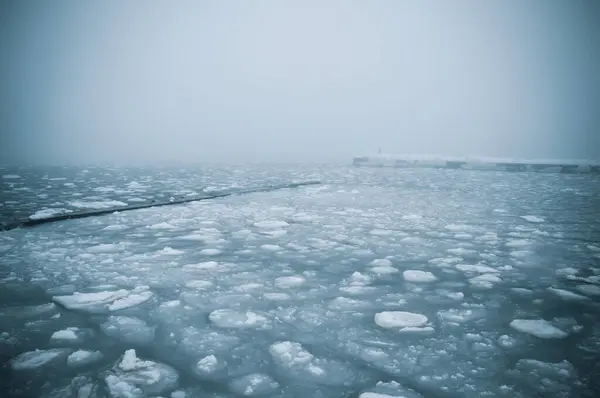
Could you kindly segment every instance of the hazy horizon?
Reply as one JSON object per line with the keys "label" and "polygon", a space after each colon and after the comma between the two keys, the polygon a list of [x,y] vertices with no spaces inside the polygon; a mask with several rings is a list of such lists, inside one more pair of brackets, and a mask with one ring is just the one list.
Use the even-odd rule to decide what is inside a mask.
{"label": "hazy horizon", "polygon": [[4,1],[0,6],[0,46],[5,56],[0,68],[0,162],[215,162],[350,161],[352,156],[376,152],[378,148],[389,153],[427,153],[451,156],[487,156],[533,158],[600,158],[600,24],[600,3],[593,1],[433,1],[263,1],[257,2],[196,1],[162,2],[80,2]]}

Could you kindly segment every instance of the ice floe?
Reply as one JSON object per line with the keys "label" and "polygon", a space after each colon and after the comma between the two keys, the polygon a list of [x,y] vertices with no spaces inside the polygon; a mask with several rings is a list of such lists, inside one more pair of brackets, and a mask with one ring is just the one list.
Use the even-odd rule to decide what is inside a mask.
{"label": "ice floe", "polygon": [[216,256],[220,254],[221,254],[221,250],[213,248],[211,248],[201,249],[200,253],[206,256]]}
{"label": "ice floe", "polygon": [[[590,379],[594,359],[600,351],[600,333],[594,321],[600,292],[600,269],[593,264],[600,251],[584,227],[598,217],[580,205],[592,196],[576,197],[572,209],[556,207],[554,182],[511,174],[457,174],[433,170],[384,173],[379,170],[311,170],[329,185],[292,191],[228,197],[185,205],[146,209],[3,233],[0,237],[0,251],[5,268],[0,270],[0,289],[7,303],[0,307],[0,348],[14,377],[24,381],[23,396],[131,397],[348,396],[367,398],[450,396],[480,397],[577,396],[579,387]],[[18,206],[26,216],[38,209],[73,209],[73,204],[106,206],[113,199],[126,203],[187,197],[207,186],[220,190],[254,184],[243,166],[225,170],[210,166],[190,172],[170,168],[128,171],[118,168],[69,174],[69,186],[45,180],[29,191],[19,189],[26,179],[5,182],[9,194],[2,204],[8,215]],[[578,192],[590,191],[583,176],[565,176],[559,180]],[[552,221],[518,217],[539,212],[535,217],[552,213]],[[553,200],[528,201],[527,191]],[[506,198],[508,182],[522,185]],[[305,171],[281,167],[281,176]],[[0,389],[13,382],[1,379]],[[52,304],[44,304],[48,296],[54,296]],[[260,181],[265,179],[265,170],[259,170]],[[565,339],[559,343],[542,339]]]}
{"label": "ice floe", "polygon": [[544,218],[538,216],[530,215],[523,215],[525,216],[521,216],[521,218],[529,222],[534,223],[541,223],[545,221]]}
{"label": "ice floe", "polygon": [[256,396],[267,396],[272,393],[279,387],[279,384],[268,375],[259,373],[252,373],[232,380],[229,384],[232,391],[240,395],[253,397]]}
{"label": "ice floe", "polygon": [[542,339],[561,339],[567,337],[569,334],[554,326],[548,321],[541,319],[515,319],[510,322],[509,326],[520,332],[532,335]]}
{"label": "ice floe", "polygon": [[44,350],[36,350],[23,353],[14,358],[10,362],[12,370],[18,371],[33,370],[65,359],[72,351],[68,349],[48,349]]}
{"label": "ice floe", "polygon": [[502,280],[497,274],[493,273],[485,273],[469,279],[469,283],[473,286],[480,288],[489,289],[493,288],[494,283],[502,282]]}
{"label": "ice floe", "polygon": [[219,360],[216,356],[211,354],[202,358],[196,363],[195,368],[196,373],[202,376],[206,376],[211,377],[217,372],[225,368],[227,364],[223,360]]}
{"label": "ice floe", "polygon": [[72,367],[77,367],[86,366],[93,363],[103,360],[103,355],[100,351],[84,350],[77,350],[69,355],[66,360],[67,366]]}
{"label": "ice floe", "polygon": [[214,311],[209,314],[210,321],[217,326],[223,328],[261,328],[268,327],[270,321],[264,316],[251,311],[243,312],[239,312],[228,309],[220,309]]}
{"label": "ice floe", "polygon": [[415,270],[404,270],[403,273],[404,280],[408,282],[423,283],[435,282],[438,278],[432,273],[427,271]]}
{"label": "ice floe", "polygon": [[274,282],[275,286],[279,288],[293,288],[298,287],[302,285],[306,282],[306,278],[302,276],[298,275],[292,276],[284,276],[276,278]]}
{"label": "ice floe", "polygon": [[375,324],[383,328],[398,328],[421,327],[428,323],[428,317],[422,314],[402,311],[384,311],[379,313],[375,314],[374,318]]}
{"label": "ice floe", "polygon": [[88,338],[93,336],[94,332],[90,329],[85,329],[77,327],[68,327],[68,328],[54,332],[50,337],[50,341],[55,344],[66,343],[74,343],[83,341]]}
{"label": "ice floe", "polygon": [[135,350],[129,348],[124,354],[119,363],[117,363],[105,377],[106,386],[112,397],[119,398],[132,398],[143,397],[149,395],[155,396],[167,393],[174,390],[177,386],[179,381],[179,374],[175,369],[168,365],[148,360],[142,360],[137,357]]}
{"label": "ice floe", "polygon": [[147,301],[152,298],[153,293],[143,287],[130,291],[123,289],[112,291],[104,291],[88,293],[84,293],[76,292],[71,295],[59,296],[53,296],[53,301],[69,309],[91,312],[116,311],[139,305]]}

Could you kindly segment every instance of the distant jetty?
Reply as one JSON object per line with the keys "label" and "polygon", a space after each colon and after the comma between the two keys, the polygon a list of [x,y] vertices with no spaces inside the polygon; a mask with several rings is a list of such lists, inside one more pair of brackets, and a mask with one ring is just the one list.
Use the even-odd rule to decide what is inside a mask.
{"label": "distant jetty", "polygon": [[381,167],[404,168],[440,168],[449,169],[482,170],[524,172],[565,173],[575,174],[580,173],[589,173],[600,174],[600,162],[587,160],[578,160],[570,159],[566,160],[546,159],[534,160],[476,157],[449,157],[425,155],[406,155],[377,154],[353,157],[353,165],[359,167]]}

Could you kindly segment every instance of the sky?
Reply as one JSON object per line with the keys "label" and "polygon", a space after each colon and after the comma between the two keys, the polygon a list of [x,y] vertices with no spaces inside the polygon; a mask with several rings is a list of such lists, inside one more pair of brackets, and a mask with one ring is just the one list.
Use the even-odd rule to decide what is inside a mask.
{"label": "sky", "polygon": [[600,2],[576,0],[401,0],[282,0],[74,1],[2,0],[0,8],[0,162],[82,162],[147,161],[214,162],[351,161],[351,157],[375,152],[466,156],[472,155],[530,158],[600,158],[600,18]]}

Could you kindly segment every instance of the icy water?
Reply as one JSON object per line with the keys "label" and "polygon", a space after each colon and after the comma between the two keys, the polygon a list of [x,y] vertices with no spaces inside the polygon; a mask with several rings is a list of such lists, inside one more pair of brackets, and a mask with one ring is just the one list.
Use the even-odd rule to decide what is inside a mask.
{"label": "icy water", "polygon": [[190,196],[206,190],[320,179],[324,185],[246,195],[50,224],[0,233],[0,397],[364,397],[595,397],[600,392],[600,180],[598,176],[433,170],[360,169],[335,166],[251,166],[188,169],[62,168],[0,169],[0,218],[43,216],[56,212]]}

